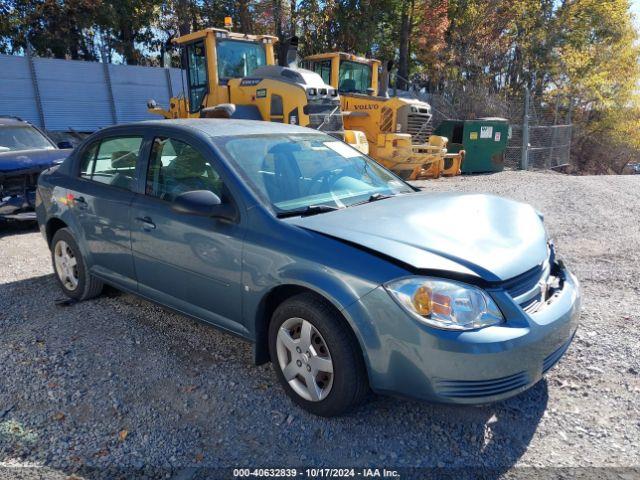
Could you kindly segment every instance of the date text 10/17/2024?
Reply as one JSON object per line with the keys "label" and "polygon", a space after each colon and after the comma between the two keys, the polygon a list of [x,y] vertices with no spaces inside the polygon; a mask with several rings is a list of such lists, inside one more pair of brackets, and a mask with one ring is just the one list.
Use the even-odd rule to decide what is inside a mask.
{"label": "date text 10/17/2024", "polygon": [[307,468],[303,469],[287,468],[258,468],[254,469],[248,468],[238,468],[233,470],[233,478],[283,478],[287,477],[294,478],[298,477],[310,479],[317,478],[400,478],[400,474],[395,470],[390,469],[368,468],[354,469],[356,468]]}

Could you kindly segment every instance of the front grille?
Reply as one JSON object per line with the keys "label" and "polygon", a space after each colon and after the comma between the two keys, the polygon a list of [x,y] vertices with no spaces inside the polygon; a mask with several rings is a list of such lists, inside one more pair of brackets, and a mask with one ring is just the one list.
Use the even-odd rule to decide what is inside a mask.
{"label": "front grille", "polygon": [[543,271],[543,267],[539,265],[524,273],[507,281],[502,285],[509,295],[514,298],[518,297],[531,290],[540,282]]}
{"label": "front grille", "polygon": [[34,172],[30,173],[12,176],[11,175],[5,176],[0,176],[0,198],[6,196],[23,194],[27,191],[35,189],[37,185],[37,180],[40,172]]}
{"label": "front grille", "polygon": [[307,127],[315,129],[332,134],[343,135],[344,129],[343,118],[339,100],[323,99],[317,100],[310,100],[308,104],[304,108],[303,112],[309,116],[309,123]]}
{"label": "front grille", "polygon": [[412,137],[412,144],[423,144],[428,142],[428,138],[432,135],[433,132],[432,115],[421,113],[410,113],[407,117],[408,120],[407,131]]}
{"label": "front grille", "polygon": [[532,314],[537,312],[545,306],[553,302],[557,297],[561,291],[563,286],[563,275],[559,266],[555,261],[552,249],[549,258],[543,265],[537,266],[530,270],[514,278],[503,283],[502,286],[506,291],[527,314]]}
{"label": "front grille", "polygon": [[498,395],[512,391],[525,386],[529,383],[529,375],[524,371],[512,375],[488,380],[459,380],[441,379],[436,381],[434,386],[437,394],[444,397],[455,398],[478,398]]}
{"label": "front grille", "polygon": [[387,107],[383,107],[381,111],[380,120],[380,131],[383,133],[391,133],[393,130],[393,112],[391,108]]}
{"label": "front grille", "polygon": [[308,127],[332,134],[342,134],[344,130],[342,115],[340,114],[337,115],[309,114],[310,121]]}

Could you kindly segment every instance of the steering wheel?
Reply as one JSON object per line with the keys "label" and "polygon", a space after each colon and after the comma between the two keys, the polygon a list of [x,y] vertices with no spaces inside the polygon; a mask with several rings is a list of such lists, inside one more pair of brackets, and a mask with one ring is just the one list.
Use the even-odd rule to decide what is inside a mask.
{"label": "steering wheel", "polygon": [[313,192],[320,187],[327,187],[326,189],[328,192],[335,181],[334,178],[343,170],[339,169],[334,169],[332,170],[327,170],[320,172],[312,177],[308,188],[306,194],[311,195],[314,193],[322,193],[320,192]]}

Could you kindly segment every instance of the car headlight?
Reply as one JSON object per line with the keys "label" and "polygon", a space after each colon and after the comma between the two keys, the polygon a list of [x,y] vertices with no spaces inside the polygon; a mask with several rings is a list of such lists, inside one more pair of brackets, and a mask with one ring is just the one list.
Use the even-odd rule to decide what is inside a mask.
{"label": "car headlight", "polygon": [[408,277],[392,281],[384,285],[386,289],[402,308],[418,320],[433,327],[450,330],[471,330],[501,323],[504,319],[498,307],[490,296],[482,290],[476,287],[458,282],[426,277]]}

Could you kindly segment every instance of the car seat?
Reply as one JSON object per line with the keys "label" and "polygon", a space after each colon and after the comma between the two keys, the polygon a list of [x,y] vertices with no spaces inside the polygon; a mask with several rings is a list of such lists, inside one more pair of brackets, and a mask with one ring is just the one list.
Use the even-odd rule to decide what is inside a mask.
{"label": "car seat", "polygon": [[267,170],[267,163],[272,161],[274,175],[269,179],[265,178],[265,186],[272,202],[275,203],[293,199],[300,197],[299,184],[301,173],[299,169],[293,153],[301,150],[300,144],[292,143],[280,143],[269,149],[268,153],[264,158],[262,170]]}
{"label": "car seat", "polygon": [[109,185],[115,186],[129,190],[133,190],[133,183],[135,168],[138,157],[137,153],[127,150],[122,151],[115,151],[111,153],[111,166],[115,171]]}

